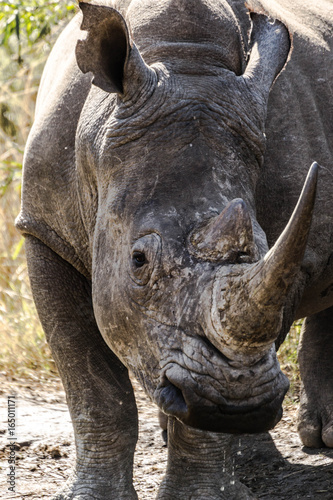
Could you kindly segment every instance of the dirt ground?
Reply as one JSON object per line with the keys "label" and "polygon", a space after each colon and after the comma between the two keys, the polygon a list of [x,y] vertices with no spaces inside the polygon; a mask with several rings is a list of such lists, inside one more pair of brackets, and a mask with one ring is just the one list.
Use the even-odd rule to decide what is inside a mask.
{"label": "dirt ground", "polygon": [[[4,375],[0,375],[1,424],[0,431],[0,471],[0,499],[10,498],[35,500],[51,497],[65,481],[69,475],[74,459],[74,450],[72,429],[63,391],[59,380],[47,381],[9,381]],[[237,477],[245,484],[261,499],[291,500],[304,499],[333,500],[333,450],[324,449],[312,450],[303,447],[298,437],[295,424],[296,416],[296,406],[290,405],[285,407],[283,419],[273,431],[255,436],[242,435],[234,438],[234,465]],[[157,410],[148,400],[141,389],[135,384],[140,420],[140,436],[136,452],[134,474],[135,487],[141,500],[151,500],[155,498],[166,466],[167,450],[162,440],[157,418]],[[16,458],[16,491],[14,495],[9,492],[7,482],[9,449],[8,444],[7,414],[8,412],[7,397],[15,392],[17,433]]]}

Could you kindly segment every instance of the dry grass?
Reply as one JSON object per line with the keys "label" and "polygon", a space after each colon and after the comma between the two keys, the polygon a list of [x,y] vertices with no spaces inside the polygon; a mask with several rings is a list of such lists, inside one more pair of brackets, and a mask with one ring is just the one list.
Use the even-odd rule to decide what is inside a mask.
{"label": "dry grass", "polygon": [[297,350],[301,332],[302,320],[301,320],[294,323],[286,339],[279,349],[278,356],[282,371],[286,374],[290,382],[290,389],[286,398],[287,402],[292,403],[296,403],[299,401],[300,381],[300,377],[297,356]]}
{"label": "dry grass", "polygon": [[[61,27],[56,25],[46,39],[41,38],[32,46],[27,42],[20,50],[21,61],[17,58],[15,33],[11,36],[6,45],[0,45],[0,333],[1,337],[0,352],[0,370],[12,378],[25,377],[29,378],[52,376],[57,372],[37,317],[29,286],[23,239],[13,226],[20,209],[20,198],[23,151],[33,119],[37,92],[42,70],[51,47]],[[5,19],[3,19],[0,28],[5,29]]]}

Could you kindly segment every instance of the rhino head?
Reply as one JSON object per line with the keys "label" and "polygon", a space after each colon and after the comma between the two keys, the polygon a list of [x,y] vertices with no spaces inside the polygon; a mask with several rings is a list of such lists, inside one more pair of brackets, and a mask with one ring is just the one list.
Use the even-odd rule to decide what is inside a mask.
{"label": "rhino head", "polygon": [[316,166],[311,169],[298,203],[288,225],[274,246],[269,251],[265,235],[256,219],[255,190],[262,166],[265,147],[264,128],[269,90],[286,63],[290,50],[290,38],[285,26],[260,14],[252,14],[252,30],[249,54],[247,58],[237,21],[228,4],[221,2],[218,12],[213,12],[209,2],[190,2],[193,8],[182,8],[185,2],[174,0],[170,2],[157,2],[148,10],[145,2],[132,2],[127,15],[133,30],[118,11],[105,6],[80,3],[83,14],[82,30],[86,31],[86,37],[77,43],[76,55],[80,70],[93,73],[93,85],[82,112],[77,132],[77,166],[82,211],[92,258],[93,303],[96,319],[106,343],[138,378],[147,392],[165,413],[176,417],[188,425],[205,430],[227,432],[257,432],[271,429],[281,417],[281,405],[289,382],[280,370],[275,351],[275,341],[281,333],[285,305],[293,289],[304,253],[315,198]]}

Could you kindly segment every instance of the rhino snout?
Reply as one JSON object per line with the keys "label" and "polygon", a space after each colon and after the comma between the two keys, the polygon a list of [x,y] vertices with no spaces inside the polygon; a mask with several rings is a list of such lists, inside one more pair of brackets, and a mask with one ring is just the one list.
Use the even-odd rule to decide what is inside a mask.
{"label": "rhino snout", "polygon": [[289,387],[289,381],[281,371],[276,357],[274,348],[261,360],[252,366],[235,368],[235,363],[229,360],[222,354],[217,353],[213,347],[211,353],[205,341],[202,351],[203,357],[200,353],[200,339],[196,351],[179,353],[165,365],[159,384],[155,391],[154,399],[164,413],[177,418],[187,425],[204,430],[215,432],[240,433],[264,432],[274,427],[281,418],[282,414],[281,404]]}

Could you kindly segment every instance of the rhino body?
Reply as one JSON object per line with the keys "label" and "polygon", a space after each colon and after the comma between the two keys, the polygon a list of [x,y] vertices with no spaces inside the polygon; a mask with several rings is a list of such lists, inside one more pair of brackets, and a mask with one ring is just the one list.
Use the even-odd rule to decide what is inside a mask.
{"label": "rhino body", "polygon": [[25,151],[22,208],[16,224],[25,236],[30,279],[37,309],[65,387],[76,438],[77,464],[72,478],[57,498],[137,498],[132,485],[133,454],[137,437],[137,411],[127,369],[132,371],[161,410],[169,417],[169,459],[167,473],[158,498],[252,498],[240,483],[226,489],[222,468],[225,433],[260,432],[272,428],[282,416],[281,404],[289,383],[280,370],[275,350],[283,341],[293,321],[306,315],[299,355],[303,385],[298,427],[305,446],[333,446],[333,326],[333,99],[333,11],[331,1],[252,1],[251,15],[241,0],[134,0],[130,2],[105,2],[101,5],[80,3],[81,10],[61,35],[47,63],[38,96],[35,121]]}

